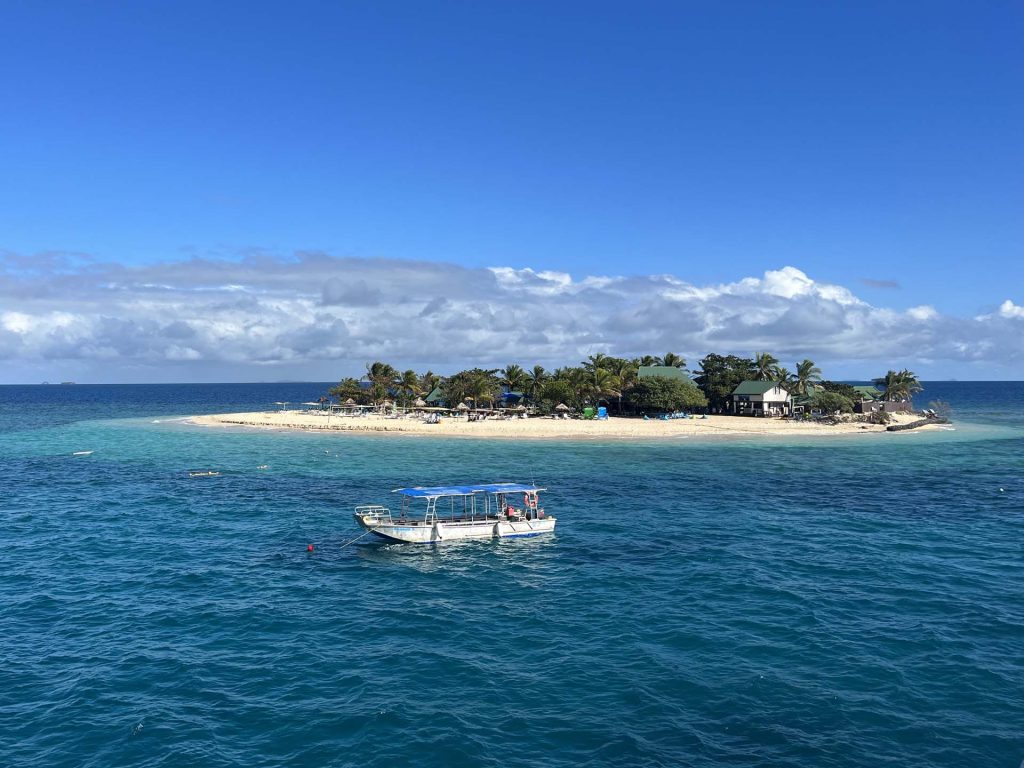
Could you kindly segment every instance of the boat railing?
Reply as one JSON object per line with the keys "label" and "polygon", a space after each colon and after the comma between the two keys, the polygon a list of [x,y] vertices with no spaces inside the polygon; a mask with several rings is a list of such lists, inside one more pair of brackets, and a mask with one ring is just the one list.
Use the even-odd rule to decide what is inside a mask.
{"label": "boat railing", "polygon": [[393,523],[391,512],[389,508],[381,505],[362,505],[355,507],[355,514],[361,517],[368,516],[374,516],[383,523],[389,524]]}

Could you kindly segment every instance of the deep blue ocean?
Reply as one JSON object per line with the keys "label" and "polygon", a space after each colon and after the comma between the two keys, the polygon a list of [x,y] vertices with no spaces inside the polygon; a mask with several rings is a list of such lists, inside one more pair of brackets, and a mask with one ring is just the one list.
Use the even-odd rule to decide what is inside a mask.
{"label": "deep blue ocean", "polygon": [[[204,766],[1020,766],[1024,754],[1024,383],[927,383],[918,404],[941,398],[954,406],[954,430],[819,438],[691,439],[655,443],[499,442],[421,437],[334,435],[200,428],[177,419],[190,414],[268,408],[273,401],[305,401],[321,395],[328,385],[0,386],[0,766]],[[390,489],[412,485],[508,480],[535,481],[549,488],[544,507],[559,518],[557,534],[546,538],[419,547],[346,541],[359,533],[350,515],[356,503],[388,503]],[[217,477],[190,478],[195,470],[217,470]]]}

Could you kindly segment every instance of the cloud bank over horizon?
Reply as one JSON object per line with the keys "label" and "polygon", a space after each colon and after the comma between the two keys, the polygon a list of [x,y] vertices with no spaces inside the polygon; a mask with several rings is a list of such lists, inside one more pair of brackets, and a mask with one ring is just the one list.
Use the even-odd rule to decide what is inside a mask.
{"label": "cloud bank over horizon", "polygon": [[900,310],[870,305],[844,286],[817,281],[796,267],[787,266],[727,283],[696,285],[676,275],[574,277],[565,273],[502,266],[482,270],[444,263],[332,256],[317,252],[302,252],[288,258],[257,254],[235,259],[193,259],[133,267],[101,262],[82,254],[0,255],[0,383],[32,383],[47,377],[95,381],[331,380],[363,372],[365,363],[379,358],[400,366],[448,373],[465,366],[568,365],[598,352],[627,357],[672,351],[685,355],[693,368],[707,352],[748,356],[767,350],[787,364],[810,356],[834,379],[879,375],[890,367],[906,367],[937,377],[1005,378],[1024,375],[1024,308],[1005,296],[991,297],[990,308],[972,317],[948,316],[927,305]]}

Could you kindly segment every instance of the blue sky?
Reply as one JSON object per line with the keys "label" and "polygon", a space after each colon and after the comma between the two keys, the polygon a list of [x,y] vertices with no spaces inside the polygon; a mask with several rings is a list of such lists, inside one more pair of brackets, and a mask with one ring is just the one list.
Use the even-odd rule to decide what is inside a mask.
{"label": "blue sky", "polygon": [[[328,253],[341,273],[361,259],[473,269],[495,268],[633,279],[667,274],[695,287],[732,285],[792,266],[817,284],[842,286],[872,308],[899,313],[927,305],[945,323],[998,314],[1015,323],[1024,300],[1024,52],[1024,6],[1019,3],[335,3],[88,3],[7,3],[0,13],[0,169],[0,252],[7,255],[0,312],[18,313],[7,325],[7,379],[32,381],[54,367],[83,376],[157,379],[252,378],[320,377],[328,365],[288,356],[255,369],[241,358],[212,359],[203,348],[186,368],[152,350],[135,359],[125,350],[101,365],[63,343],[60,359],[24,330],[28,321],[43,336],[54,311],[92,322],[145,323],[138,303],[84,307],[61,277],[123,267],[140,286],[144,271],[202,260],[225,266],[256,257],[302,265],[304,252]],[[938,376],[1024,378],[1024,349],[968,359],[908,342],[899,361]],[[845,373],[890,361],[834,346],[816,352]],[[571,362],[591,345],[616,343],[584,336],[546,345],[542,353]],[[675,347],[693,358],[718,336],[680,333]],[[751,340],[799,352],[795,336],[750,334]],[[388,293],[362,270],[364,285],[372,295]],[[432,362],[429,351],[401,362],[422,367]],[[45,280],[47,301],[24,298]],[[376,350],[354,344],[351,361]],[[181,322],[202,324],[181,304]],[[82,253],[85,262],[47,256]],[[338,314],[352,332],[359,319]]]}

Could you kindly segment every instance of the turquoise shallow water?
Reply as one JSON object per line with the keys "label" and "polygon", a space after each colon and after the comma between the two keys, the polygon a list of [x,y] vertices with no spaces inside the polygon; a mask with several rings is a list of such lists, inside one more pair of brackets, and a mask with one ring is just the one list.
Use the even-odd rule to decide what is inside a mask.
{"label": "turquoise shallow water", "polygon": [[[0,388],[0,763],[19,766],[447,765],[738,765],[743,766],[1018,765],[1024,757],[1024,428],[1024,385],[935,384],[924,395],[950,400],[963,418],[952,432],[795,441],[674,441],[666,444],[520,443],[211,430],[185,425],[172,416],[311,397],[321,385],[154,388]],[[370,543],[339,549],[356,531],[349,512],[356,503],[388,501],[387,491],[400,485],[531,478],[552,488],[545,505],[559,516],[558,534],[548,538],[416,548]],[[188,478],[194,469],[220,469],[220,477]]]}

